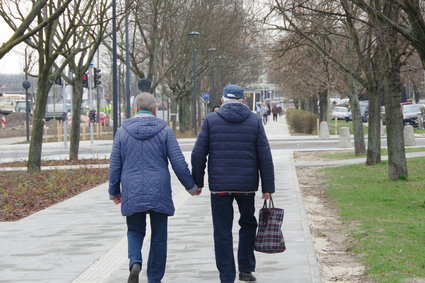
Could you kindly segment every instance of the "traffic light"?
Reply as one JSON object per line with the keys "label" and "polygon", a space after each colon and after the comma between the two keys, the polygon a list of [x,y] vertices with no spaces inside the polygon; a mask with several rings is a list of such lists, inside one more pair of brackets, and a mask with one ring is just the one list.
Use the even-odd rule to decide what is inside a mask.
{"label": "traffic light", "polygon": [[88,76],[89,75],[85,74],[83,76],[83,86],[84,88],[88,88]]}
{"label": "traffic light", "polygon": [[55,80],[55,84],[58,85],[62,85],[62,81],[61,76],[57,76]]}
{"label": "traffic light", "polygon": [[91,110],[89,113],[89,118],[91,122],[95,122],[96,118],[96,112],[95,110]]}
{"label": "traffic light", "polygon": [[101,75],[100,74],[101,70],[96,68],[93,68],[94,72],[93,81],[94,79],[94,88],[95,88],[101,84],[101,80],[100,82]]}

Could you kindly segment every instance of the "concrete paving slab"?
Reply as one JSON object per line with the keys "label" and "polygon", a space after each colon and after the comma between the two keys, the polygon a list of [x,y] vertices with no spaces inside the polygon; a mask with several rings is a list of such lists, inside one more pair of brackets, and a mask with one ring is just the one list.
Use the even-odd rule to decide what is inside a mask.
{"label": "concrete paving slab", "polygon": [[[2,249],[0,260],[0,282],[125,282],[128,275],[125,220],[120,214],[119,207],[112,204],[107,197],[107,183],[16,222],[0,223],[0,245]],[[274,255],[257,253],[257,266],[256,275],[259,282],[315,282],[320,282],[320,274],[305,213],[303,202],[292,160],[292,152],[287,150],[272,150],[275,165],[277,190],[274,198],[276,206],[284,208],[286,212],[283,227],[287,250],[283,253]],[[218,272],[215,266],[209,193],[206,187],[200,197],[190,197],[181,187],[173,173],[172,182],[176,213],[169,221],[169,242],[167,268],[163,282],[218,282]],[[282,138],[289,133],[284,122],[271,123],[266,126],[267,136]],[[236,245],[238,212],[235,212],[234,231],[235,249]],[[145,258],[149,244],[149,232],[142,250]],[[258,193],[256,201],[257,215],[262,202]],[[142,269],[141,282],[146,282],[145,268]],[[187,161],[191,152],[185,152]]]}

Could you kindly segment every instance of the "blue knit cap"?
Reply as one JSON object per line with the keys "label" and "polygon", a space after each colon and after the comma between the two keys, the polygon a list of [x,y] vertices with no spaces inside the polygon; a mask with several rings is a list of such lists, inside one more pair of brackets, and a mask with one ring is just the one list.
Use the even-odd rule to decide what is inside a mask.
{"label": "blue knit cap", "polygon": [[244,96],[244,92],[243,88],[238,85],[230,84],[226,86],[225,86],[223,90],[223,97],[231,99],[243,99],[245,95]]}

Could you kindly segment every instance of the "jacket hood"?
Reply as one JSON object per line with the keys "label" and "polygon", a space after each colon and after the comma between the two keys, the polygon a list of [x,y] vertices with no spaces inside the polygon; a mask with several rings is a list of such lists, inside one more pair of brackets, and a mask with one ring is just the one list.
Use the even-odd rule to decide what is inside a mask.
{"label": "jacket hood", "polygon": [[219,115],[224,119],[229,122],[239,123],[247,119],[251,113],[251,112],[248,106],[242,103],[238,102],[227,102],[222,105],[217,113]]}
{"label": "jacket hood", "polygon": [[132,136],[137,139],[144,140],[150,139],[159,133],[166,125],[165,121],[153,116],[149,116],[137,117],[138,116],[125,120],[122,125],[123,129],[129,133]]}

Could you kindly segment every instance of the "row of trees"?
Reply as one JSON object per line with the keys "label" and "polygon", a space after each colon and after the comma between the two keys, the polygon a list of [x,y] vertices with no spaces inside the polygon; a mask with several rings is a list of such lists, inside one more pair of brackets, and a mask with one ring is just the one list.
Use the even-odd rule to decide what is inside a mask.
{"label": "row of trees", "polygon": [[[174,114],[179,107],[180,132],[190,130],[191,112],[191,96],[193,84],[191,73],[191,54],[195,47],[198,55],[197,76],[202,88],[210,90],[211,80],[205,74],[219,64],[226,78],[226,82],[235,81],[242,84],[257,76],[261,68],[259,56],[255,56],[261,43],[258,39],[258,29],[253,16],[254,1],[222,0],[218,1],[184,0],[164,0],[130,1],[118,1],[118,57],[121,62],[125,62],[125,52],[127,47],[131,60],[131,71],[137,78],[149,78],[152,82],[151,93],[160,92],[171,99]],[[38,82],[28,161],[28,171],[40,171],[42,146],[43,120],[49,92],[57,76],[62,76],[72,88],[73,112],[70,142],[70,160],[78,160],[81,108],[83,93],[83,75],[88,71],[96,53],[100,51],[103,67],[110,68],[112,44],[111,31],[111,0],[86,0],[28,1],[23,5],[19,0],[0,1],[0,15],[14,32],[10,40],[0,47],[0,58],[19,43],[25,43],[32,51],[33,62],[27,66],[25,72],[36,77]],[[187,34],[194,30],[201,34],[193,44]],[[130,45],[126,46],[124,41],[126,24],[129,31]],[[227,58],[220,61],[216,58]]]}
{"label": "row of trees", "polygon": [[[337,1],[321,0],[310,1],[290,0],[270,0],[270,13],[265,20],[275,30],[279,31],[281,35],[279,42],[274,46],[274,61],[276,73],[284,88],[303,100],[305,108],[314,111],[316,100],[320,100],[320,120],[327,120],[329,95],[333,91],[347,94],[350,99],[350,104],[353,114],[353,121],[356,155],[361,155],[367,152],[367,165],[381,163],[380,116],[380,107],[383,100],[386,112],[388,153],[389,157],[388,176],[392,179],[402,179],[408,177],[404,146],[402,118],[400,108],[400,98],[402,87],[403,72],[414,67],[415,57],[420,58],[419,71],[425,69],[425,2],[418,0],[341,0]],[[359,93],[367,93],[369,100],[369,121],[367,150],[365,146],[358,99]],[[410,79],[414,76],[404,75]]]}

